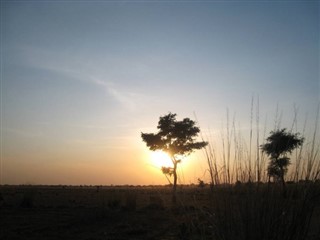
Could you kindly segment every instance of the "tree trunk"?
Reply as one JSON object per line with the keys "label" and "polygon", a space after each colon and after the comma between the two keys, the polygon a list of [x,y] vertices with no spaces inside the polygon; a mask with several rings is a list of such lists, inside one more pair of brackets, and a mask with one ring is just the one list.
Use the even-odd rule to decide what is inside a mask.
{"label": "tree trunk", "polygon": [[174,163],[173,174],[174,179],[173,186],[173,193],[172,200],[175,205],[176,201],[176,195],[177,179],[177,166],[178,162],[175,160],[172,162]]}
{"label": "tree trunk", "polygon": [[284,170],[281,166],[280,170],[281,168],[281,181],[282,185],[283,197],[286,197],[287,193],[286,195],[286,185],[284,177]]}

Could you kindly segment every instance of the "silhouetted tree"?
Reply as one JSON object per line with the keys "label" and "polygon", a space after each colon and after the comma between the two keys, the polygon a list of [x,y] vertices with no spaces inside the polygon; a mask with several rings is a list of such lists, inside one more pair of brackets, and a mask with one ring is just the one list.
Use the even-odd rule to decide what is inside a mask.
{"label": "silhouetted tree", "polygon": [[262,151],[266,153],[269,156],[270,160],[267,171],[268,171],[269,181],[270,183],[270,176],[277,180],[281,182],[283,186],[284,193],[285,195],[285,182],[284,177],[288,169],[290,162],[290,158],[286,155],[292,153],[292,151],[303,144],[304,138],[299,136],[299,133],[294,134],[286,131],[285,127],[284,129],[280,129],[275,131],[271,131],[269,136],[266,140],[267,142],[261,146]]}
{"label": "silhouetted tree", "polygon": [[163,167],[162,172],[170,176],[173,175],[173,200],[175,201],[176,197],[177,175],[177,166],[181,161],[180,157],[183,156],[188,155],[196,149],[200,149],[206,146],[207,142],[202,141],[198,143],[195,139],[200,131],[199,127],[195,126],[195,122],[189,118],[185,118],[181,121],[176,121],[176,114],[169,113],[167,115],[160,117],[157,128],[160,130],[156,133],[140,133],[143,140],[151,151],[161,150],[167,153],[171,158],[174,167]]}

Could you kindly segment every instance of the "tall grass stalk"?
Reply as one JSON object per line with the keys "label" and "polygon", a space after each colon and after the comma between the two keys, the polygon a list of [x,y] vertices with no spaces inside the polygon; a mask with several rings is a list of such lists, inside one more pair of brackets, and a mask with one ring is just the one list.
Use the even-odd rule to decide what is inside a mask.
{"label": "tall grass stalk", "polygon": [[251,182],[252,178],[251,180],[251,163],[252,147],[252,137],[253,131],[252,127],[253,117],[253,111],[254,99],[252,95],[251,105],[250,122],[250,130],[249,145],[249,149],[248,164],[248,168],[249,166],[248,171],[249,169],[248,174],[249,180],[247,181]]}
{"label": "tall grass stalk", "polygon": [[[260,121],[259,114],[259,96],[257,100],[256,113],[256,133],[257,137],[256,142],[256,146],[260,146],[259,137],[259,128],[260,130],[259,123],[259,119]],[[260,151],[257,150],[256,153],[256,163],[257,178],[256,180],[259,184],[261,180],[261,168],[260,155]]]}
{"label": "tall grass stalk", "polygon": [[[249,135],[247,144],[240,127],[240,123],[236,124],[235,113],[230,123],[229,108],[226,112],[226,123],[220,132],[220,136],[205,136],[201,135],[202,140],[210,142],[204,150],[204,155],[207,162],[210,181],[211,185],[222,184],[232,184],[238,181],[245,182],[265,182],[270,180],[267,174],[267,167],[269,159],[266,154],[261,151],[260,145],[265,143],[267,132],[267,115],[265,118],[264,126],[260,127],[260,120],[259,97],[256,102],[252,99],[250,113],[250,124]],[[301,131],[299,131],[298,124],[298,110],[294,106],[294,114],[292,123],[289,129],[293,132],[300,132],[305,139],[305,143],[292,154],[291,159],[292,163],[289,167],[288,173],[286,177],[286,181],[300,181],[298,180],[314,181],[318,179],[320,174],[320,161],[319,156],[320,152],[319,131],[319,108],[318,106],[317,114],[311,137],[306,134],[307,119],[305,120]],[[282,113],[279,114],[279,107],[277,106],[274,122],[274,127],[281,128]],[[212,138],[220,139],[217,144],[213,144]],[[253,116],[254,112],[253,109],[255,109],[255,116]],[[263,134],[259,134],[262,129]]]}
{"label": "tall grass stalk", "polygon": [[[298,110],[295,105],[292,124],[288,129],[292,132],[300,132],[306,142],[291,155],[292,164],[290,165],[286,180],[294,183],[288,184],[287,195],[283,197],[280,185],[276,183],[264,184],[270,180],[267,173],[268,156],[260,150],[260,145],[264,144],[268,132],[266,115],[264,126],[260,127],[260,117],[259,96],[255,102],[252,96],[250,112],[250,123],[249,136],[246,142],[241,130],[240,123],[236,124],[235,116],[230,124],[228,108],[226,116],[226,124],[220,133],[221,151],[218,144],[212,144],[209,140],[209,144],[205,150],[205,156],[207,161],[211,184],[216,186],[211,191],[210,198],[212,205],[201,213],[206,215],[207,226],[212,227],[202,232],[210,232],[203,239],[229,240],[234,239],[276,239],[299,240],[310,239],[309,228],[315,206],[319,208],[320,196],[320,168],[319,105],[318,107],[314,126],[311,134],[307,135],[307,117],[303,123],[302,130],[299,131],[298,120]],[[273,126],[275,130],[280,129],[283,114],[277,105]]]}
{"label": "tall grass stalk", "polygon": [[[218,170],[216,159],[216,154],[213,145],[213,140],[209,139],[209,137],[208,136],[204,137],[202,132],[200,132],[200,137],[202,141],[208,140],[208,145],[203,149],[204,153],[208,166],[208,170],[210,178],[210,185],[211,187],[215,185],[220,183],[219,179],[219,175]],[[194,112],[194,116],[196,120],[197,123],[198,121],[198,120],[196,115]]]}
{"label": "tall grass stalk", "polygon": [[[316,160],[319,159],[319,143],[316,143],[316,139],[319,121],[319,107],[318,105],[316,120],[314,128],[313,136],[312,140],[311,147],[310,151],[308,151],[307,165],[306,178],[306,180],[315,180],[319,172],[319,168],[318,169],[317,165],[319,166],[319,162],[318,160],[318,165]],[[315,145],[317,144],[318,146]]]}

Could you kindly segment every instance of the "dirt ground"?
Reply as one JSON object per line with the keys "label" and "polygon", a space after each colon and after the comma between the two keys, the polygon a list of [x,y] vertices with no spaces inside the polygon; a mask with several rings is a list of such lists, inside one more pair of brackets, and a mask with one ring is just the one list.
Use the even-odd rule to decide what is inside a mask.
{"label": "dirt ground", "polygon": [[84,239],[91,240],[106,239],[110,240],[131,239],[183,239],[184,229],[183,221],[181,211],[185,211],[183,207],[175,208],[171,207],[171,189],[163,187],[159,188],[154,187],[137,189],[124,187],[116,188],[88,187],[4,187],[1,189],[2,201],[0,221],[1,228],[0,233],[0,239]]}
{"label": "dirt ground", "polygon": [[[180,190],[178,204],[173,205],[171,199],[171,188],[167,187],[79,187],[57,186],[52,187],[42,186],[0,186],[0,239],[50,239],[104,240],[139,239],[212,239],[210,232],[206,232],[210,227],[204,217],[208,203],[208,190],[199,189],[195,187]],[[314,229],[318,229],[320,208],[316,208],[311,225]],[[312,234],[314,240],[318,236],[316,230]],[[207,224],[205,228],[201,226]]]}

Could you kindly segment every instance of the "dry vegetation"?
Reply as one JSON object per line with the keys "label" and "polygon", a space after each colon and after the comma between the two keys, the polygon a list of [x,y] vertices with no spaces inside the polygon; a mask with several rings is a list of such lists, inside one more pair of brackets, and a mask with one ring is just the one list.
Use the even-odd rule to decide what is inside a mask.
{"label": "dry vegetation", "polygon": [[283,198],[277,186],[246,184],[227,186],[218,186],[211,188],[207,185],[203,187],[193,186],[180,186],[178,190],[178,203],[173,205],[171,199],[172,190],[169,186],[131,187],[103,187],[99,186],[87,187],[53,186],[1,186],[1,198],[0,239],[166,239],[300,239],[319,239],[320,207],[319,200],[320,188],[319,184],[313,183],[290,184],[288,198]]}

